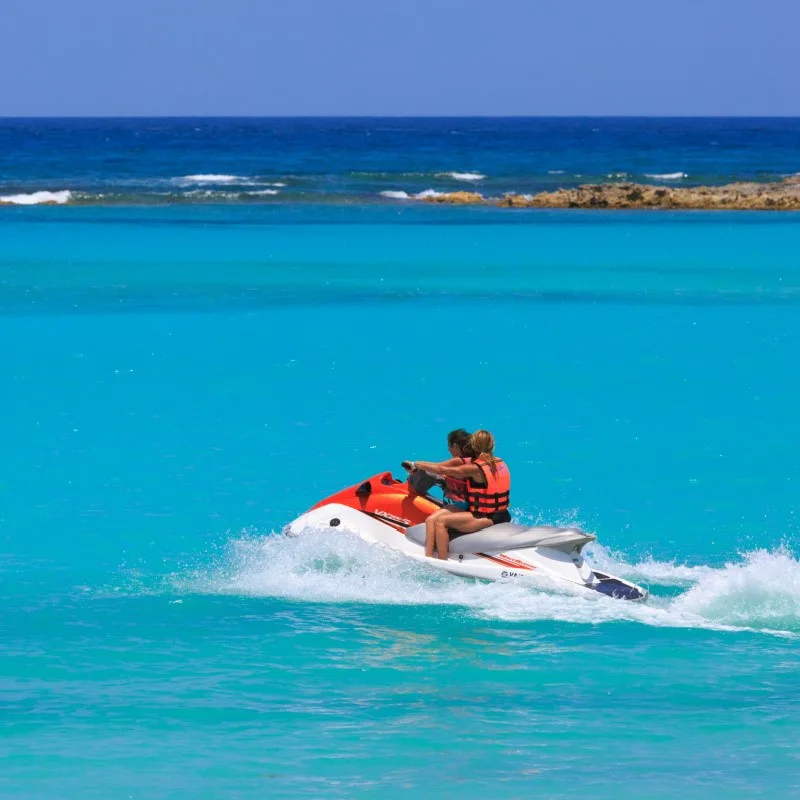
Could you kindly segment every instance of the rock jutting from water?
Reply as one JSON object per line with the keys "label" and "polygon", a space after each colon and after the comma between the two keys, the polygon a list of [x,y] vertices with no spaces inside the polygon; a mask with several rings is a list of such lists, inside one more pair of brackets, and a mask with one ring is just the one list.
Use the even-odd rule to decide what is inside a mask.
{"label": "rock jutting from water", "polygon": [[443,203],[459,205],[481,204],[491,202],[481,194],[476,192],[462,190],[453,192],[439,193],[428,195],[422,198],[425,202],[434,203]]}
{"label": "rock jutting from water", "polygon": [[474,192],[453,192],[425,198],[426,202],[461,204],[485,204],[516,208],[639,209],[644,208],[682,209],[771,210],[800,210],[800,174],[773,183],[739,182],[718,186],[676,187],[630,183],[609,183],[579,186],[574,188],[540,192],[532,195],[508,194],[501,198],[486,198]]}

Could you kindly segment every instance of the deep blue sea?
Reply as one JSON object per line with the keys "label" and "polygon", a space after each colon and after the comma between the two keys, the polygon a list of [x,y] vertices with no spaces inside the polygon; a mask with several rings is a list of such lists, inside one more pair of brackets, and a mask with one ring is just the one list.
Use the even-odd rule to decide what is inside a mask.
{"label": "deep blue sea", "polygon": [[[775,178],[800,171],[800,120],[614,120],[0,120],[0,196],[17,198],[0,209],[0,407],[4,424],[0,473],[0,797],[12,800],[186,800],[198,798],[617,798],[796,797],[800,791],[800,214],[769,212],[602,212],[457,208],[414,202],[415,193],[472,186],[488,195],[566,185],[616,174],[682,183]],[[441,574],[343,534],[281,535],[282,528],[320,498],[406,458],[445,458],[445,433],[458,426],[490,428],[514,474],[513,506],[518,520],[576,524],[598,535],[591,563],[649,586],[652,599],[642,606],[521,583],[480,584]],[[63,205],[36,205],[56,193]]]}
{"label": "deep blue sea", "polygon": [[527,193],[593,182],[637,181],[682,186],[725,183],[734,180],[775,181],[800,171],[800,118],[779,119],[525,118],[493,119],[105,119],[33,120],[0,118],[0,203],[69,202],[75,204],[220,204],[373,203],[396,204],[439,192],[468,189],[492,198],[508,192]]}

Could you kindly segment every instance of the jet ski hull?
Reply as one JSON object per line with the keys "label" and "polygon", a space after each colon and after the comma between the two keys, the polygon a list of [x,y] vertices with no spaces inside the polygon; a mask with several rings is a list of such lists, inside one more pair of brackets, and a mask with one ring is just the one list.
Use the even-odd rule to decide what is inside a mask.
{"label": "jet ski hull", "polygon": [[323,500],[288,526],[288,533],[297,535],[308,529],[329,530],[333,533],[345,530],[355,534],[368,543],[383,545],[435,568],[462,577],[490,581],[513,579],[544,578],[574,587],[596,591],[614,598],[642,601],[647,599],[648,591],[623,579],[592,570],[582,555],[582,548],[596,537],[573,528],[533,527],[512,524],[498,525],[475,534],[463,535],[453,539],[448,560],[426,558],[424,554],[424,520],[442,505],[428,495],[417,495],[407,483],[393,478],[390,473],[382,473]]}

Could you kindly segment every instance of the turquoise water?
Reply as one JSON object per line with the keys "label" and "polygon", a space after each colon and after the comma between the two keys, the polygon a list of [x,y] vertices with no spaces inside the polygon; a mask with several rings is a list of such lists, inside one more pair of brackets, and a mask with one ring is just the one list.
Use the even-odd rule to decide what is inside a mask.
{"label": "turquoise water", "polygon": [[[798,569],[800,216],[794,215],[538,212],[418,207],[309,205],[3,209],[0,215],[0,324],[4,462],[0,481],[0,795],[11,798],[426,797],[706,797],[795,796],[799,790],[800,582]],[[648,585],[653,597],[646,607],[514,583],[483,585],[444,576],[344,536],[316,533],[286,540],[280,529],[321,497],[405,458],[442,456],[447,429],[488,426],[514,473],[514,502],[518,519],[576,523],[598,534],[591,562]]]}

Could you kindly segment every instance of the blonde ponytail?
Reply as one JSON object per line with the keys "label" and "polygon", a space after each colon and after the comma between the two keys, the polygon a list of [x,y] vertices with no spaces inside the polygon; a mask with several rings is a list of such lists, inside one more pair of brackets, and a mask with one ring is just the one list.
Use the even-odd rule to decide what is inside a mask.
{"label": "blonde ponytail", "polygon": [[478,455],[483,460],[488,464],[492,473],[496,475],[497,471],[496,463],[498,459],[493,454],[495,443],[492,434],[485,430],[479,430],[472,434],[470,438],[470,444],[472,448]]}

